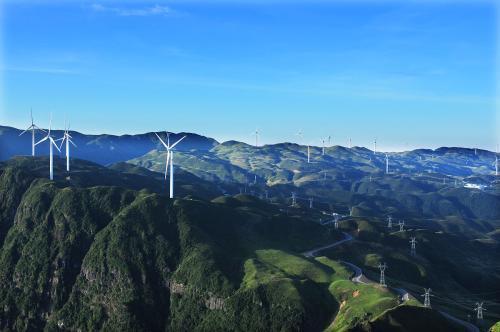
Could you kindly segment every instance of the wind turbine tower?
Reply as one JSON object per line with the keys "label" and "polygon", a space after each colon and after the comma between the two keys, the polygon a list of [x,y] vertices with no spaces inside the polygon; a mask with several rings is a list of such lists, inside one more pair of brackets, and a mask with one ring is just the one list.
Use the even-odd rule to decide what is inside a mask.
{"label": "wind turbine tower", "polygon": [[165,181],[167,178],[169,165],[170,167],[170,198],[174,198],[174,166],[173,162],[174,150],[173,152],[174,147],[178,144],[184,139],[187,137],[185,136],[184,136],[177,141],[171,145],[170,143],[170,139],[169,137],[170,135],[167,131],[167,142],[166,144],[156,132],[155,134],[158,138],[162,144],[167,150],[167,155],[165,171]]}
{"label": "wind turbine tower", "polygon": [[69,172],[70,170],[70,143],[75,147],[77,147],[75,143],[72,141],[72,137],[69,133],[69,122],[68,125],[65,129],[64,133],[62,138],[55,140],[57,141],[61,140],[61,143],[59,149],[61,149],[63,144],[65,143],[65,147],[66,167],[66,171]]}
{"label": "wind turbine tower", "polygon": [[254,136],[255,134],[255,147],[258,147],[259,131],[257,128],[253,134]]}
{"label": "wind turbine tower", "polygon": [[430,300],[430,296],[433,296],[429,293],[431,293],[431,288],[424,288],[425,293],[420,296],[423,296],[424,298],[424,307],[429,308],[431,307]]}
{"label": "wind turbine tower", "polygon": [[49,172],[49,176],[50,180],[53,180],[53,147],[54,147],[60,152],[59,148],[54,140],[51,135],[51,126],[52,116],[51,116],[49,124],[49,128],[46,136],[35,144],[35,146],[47,140],[49,141],[49,161],[50,159],[49,168],[50,168]]}
{"label": "wind turbine tower", "polygon": [[348,143],[348,147],[351,148],[352,148],[352,140],[353,139],[349,138]]}
{"label": "wind turbine tower", "polygon": [[497,143],[497,147],[495,155],[495,176],[498,176],[498,154],[499,150],[498,145]]}
{"label": "wind turbine tower", "polygon": [[322,142],[322,156],[326,155],[325,154],[325,140],[323,137]]}
{"label": "wind turbine tower", "polygon": [[385,280],[385,271],[387,267],[386,263],[382,264],[380,262],[378,267],[380,270],[380,285],[384,287],[386,287],[387,286]]}
{"label": "wind turbine tower", "polygon": [[312,209],[313,207],[313,198],[311,198],[313,197],[309,198],[309,208]]}
{"label": "wind turbine tower", "polygon": [[35,156],[35,131],[38,130],[45,132],[46,131],[42,129],[35,125],[34,122],[32,112],[32,110],[30,110],[31,124],[28,128],[19,134],[19,136],[20,136],[29,131],[31,131],[32,141],[32,156]]}
{"label": "wind turbine tower", "polygon": [[375,138],[374,141],[374,150],[373,151],[375,155],[377,152],[377,138]]}
{"label": "wind turbine tower", "polygon": [[385,155],[386,167],[386,174],[389,174],[389,160],[387,152]]}

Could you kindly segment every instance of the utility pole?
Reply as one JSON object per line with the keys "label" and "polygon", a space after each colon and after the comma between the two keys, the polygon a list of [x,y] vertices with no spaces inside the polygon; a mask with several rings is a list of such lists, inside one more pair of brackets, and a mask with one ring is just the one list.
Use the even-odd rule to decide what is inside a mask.
{"label": "utility pole", "polygon": [[403,232],[404,230],[404,226],[405,224],[404,219],[403,221],[399,221],[398,225],[399,225],[400,230],[398,231]]}
{"label": "utility pole", "polygon": [[424,307],[429,308],[431,307],[430,300],[430,296],[433,296],[429,293],[431,293],[431,288],[424,288],[425,294],[420,295],[424,297]]}
{"label": "utility pole", "polygon": [[380,285],[384,287],[386,287],[387,286],[385,280],[385,271],[387,267],[386,263],[384,261],[384,264],[379,263],[378,269],[379,267],[380,271]]}
{"label": "utility pole", "polygon": [[391,229],[392,229],[392,217],[390,214],[387,218],[387,223],[388,221],[387,227]]}
{"label": "utility pole", "polygon": [[296,193],[294,192],[292,192],[292,206],[295,207],[296,205]]}
{"label": "utility pole", "polygon": [[313,198],[311,198],[313,197],[309,198],[309,208],[312,209],[313,207]]}
{"label": "utility pole", "polygon": [[483,302],[479,302],[481,303],[476,303],[476,307],[473,310],[477,312],[477,319],[482,320],[483,318],[483,311],[485,311],[487,310],[483,308]]}
{"label": "utility pole", "polygon": [[416,237],[411,237],[411,240],[409,241],[411,245],[411,255],[414,256],[416,255],[416,246],[417,240],[416,242]]}

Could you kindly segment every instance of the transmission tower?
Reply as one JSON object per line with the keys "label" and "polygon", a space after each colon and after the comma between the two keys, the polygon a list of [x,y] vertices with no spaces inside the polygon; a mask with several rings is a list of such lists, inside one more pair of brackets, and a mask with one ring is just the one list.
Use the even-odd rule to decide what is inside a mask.
{"label": "transmission tower", "polygon": [[378,267],[380,270],[380,285],[386,287],[385,276],[385,271],[387,267],[386,263],[382,264],[380,262]]}
{"label": "transmission tower", "polygon": [[292,192],[292,198],[291,196],[292,200],[292,205],[293,207],[296,206],[296,193],[294,192]]}
{"label": "transmission tower", "polygon": [[417,240],[416,242],[416,237],[411,237],[411,240],[409,241],[411,245],[411,255],[414,256],[416,255],[416,246]]}
{"label": "transmission tower", "polygon": [[487,311],[487,310],[483,308],[483,302],[479,302],[481,303],[476,303],[476,306],[474,310],[475,311],[477,312],[477,319],[483,320],[483,311]]}
{"label": "transmission tower", "polygon": [[392,217],[390,214],[387,218],[387,223],[388,221],[387,227],[391,229],[392,227]]}
{"label": "transmission tower", "polygon": [[430,296],[434,296],[430,294],[432,290],[430,289],[432,288],[424,288],[425,294],[420,295],[424,297],[424,307],[429,308],[431,307],[430,300]]}
{"label": "transmission tower", "polygon": [[398,226],[399,224],[400,232],[402,232],[404,231],[404,226],[405,224],[404,219],[403,221],[399,221]]}

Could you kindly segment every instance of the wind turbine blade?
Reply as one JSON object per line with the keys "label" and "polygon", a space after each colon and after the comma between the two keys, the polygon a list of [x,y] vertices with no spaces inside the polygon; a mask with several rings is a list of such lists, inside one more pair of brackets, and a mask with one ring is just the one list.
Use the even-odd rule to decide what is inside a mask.
{"label": "wind turbine blade", "polygon": [[25,130],[19,134],[19,136],[23,135],[25,133],[29,130],[29,128]]}
{"label": "wind turbine blade", "polygon": [[40,142],[35,143],[35,146],[47,140],[48,138],[48,136],[45,136],[44,138],[39,141]]}
{"label": "wind turbine blade", "polygon": [[61,149],[60,149],[52,138],[50,138],[50,143],[53,144],[56,149],[60,152],[61,152]]}
{"label": "wind turbine blade", "polygon": [[68,139],[71,144],[76,147],[78,146],[70,139]]}
{"label": "wind turbine blade", "polygon": [[184,139],[188,136],[183,136],[183,137],[173,144],[170,148],[171,149],[172,149]]}
{"label": "wind turbine blade", "polygon": [[165,148],[168,148],[168,146],[156,132],[155,134],[158,138]]}
{"label": "wind turbine blade", "polygon": [[45,132],[47,131],[33,124],[32,127],[36,129],[41,131]]}
{"label": "wind turbine blade", "polygon": [[63,144],[64,144],[65,137],[61,138],[54,141],[58,141],[61,140],[61,145],[60,143],[59,149],[61,149]]}

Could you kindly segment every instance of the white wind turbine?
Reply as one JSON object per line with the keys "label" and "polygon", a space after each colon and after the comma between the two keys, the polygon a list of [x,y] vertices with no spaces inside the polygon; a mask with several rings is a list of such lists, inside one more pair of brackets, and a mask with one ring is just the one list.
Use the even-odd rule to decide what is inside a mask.
{"label": "white wind turbine", "polygon": [[174,198],[174,178],[173,157],[173,148],[183,140],[187,136],[184,136],[177,141],[171,145],[170,146],[170,141],[169,137],[170,135],[167,131],[167,142],[166,144],[156,132],[155,134],[163,145],[167,150],[167,155],[165,173],[165,181],[167,178],[168,170],[170,164],[170,198]]}
{"label": "white wind turbine", "polygon": [[258,143],[259,135],[260,134],[258,129],[256,127],[256,130],[251,134],[255,136],[255,147],[258,147]]}
{"label": "white wind turbine", "polygon": [[49,128],[46,136],[35,144],[35,146],[47,140],[49,140],[49,150],[50,166],[50,170],[49,172],[50,176],[50,180],[53,180],[53,147],[55,147],[60,153],[60,150],[51,135],[51,126],[52,116],[50,117]]}
{"label": "white wind turbine", "polygon": [[[310,145],[308,142],[307,147],[307,163],[310,163]],[[303,136],[303,132],[302,130],[298,130],[300,131],[295,135],[299,136],[300,139],[299,144],[302,143],[304,135]]]}
{"label": "white wind turbine", "polygon": [[35,131],[38,130],[45,132],[46,131],[42,129],[35,125],[33,119],[32,110],[30,110],[31,121],[31,125],[25,130],[18,135],[20,136],[29,131],[31,131],[32,139],[32,156],[35,156]]}
{"label": "white wind turbine", "polygon": [[65,142],[66,167],[67,172],[71,171],[70,170],[70,166],[69,162],[70,156],[70,143],[75,147],[77,147],[75,143],[71,140],[72,136],[69,133],[69,123],[68,121],[68,125],[64,132],[63,137],[56,140],[57,141],[61,141],[61,144],[59,148],[60,150]]}

